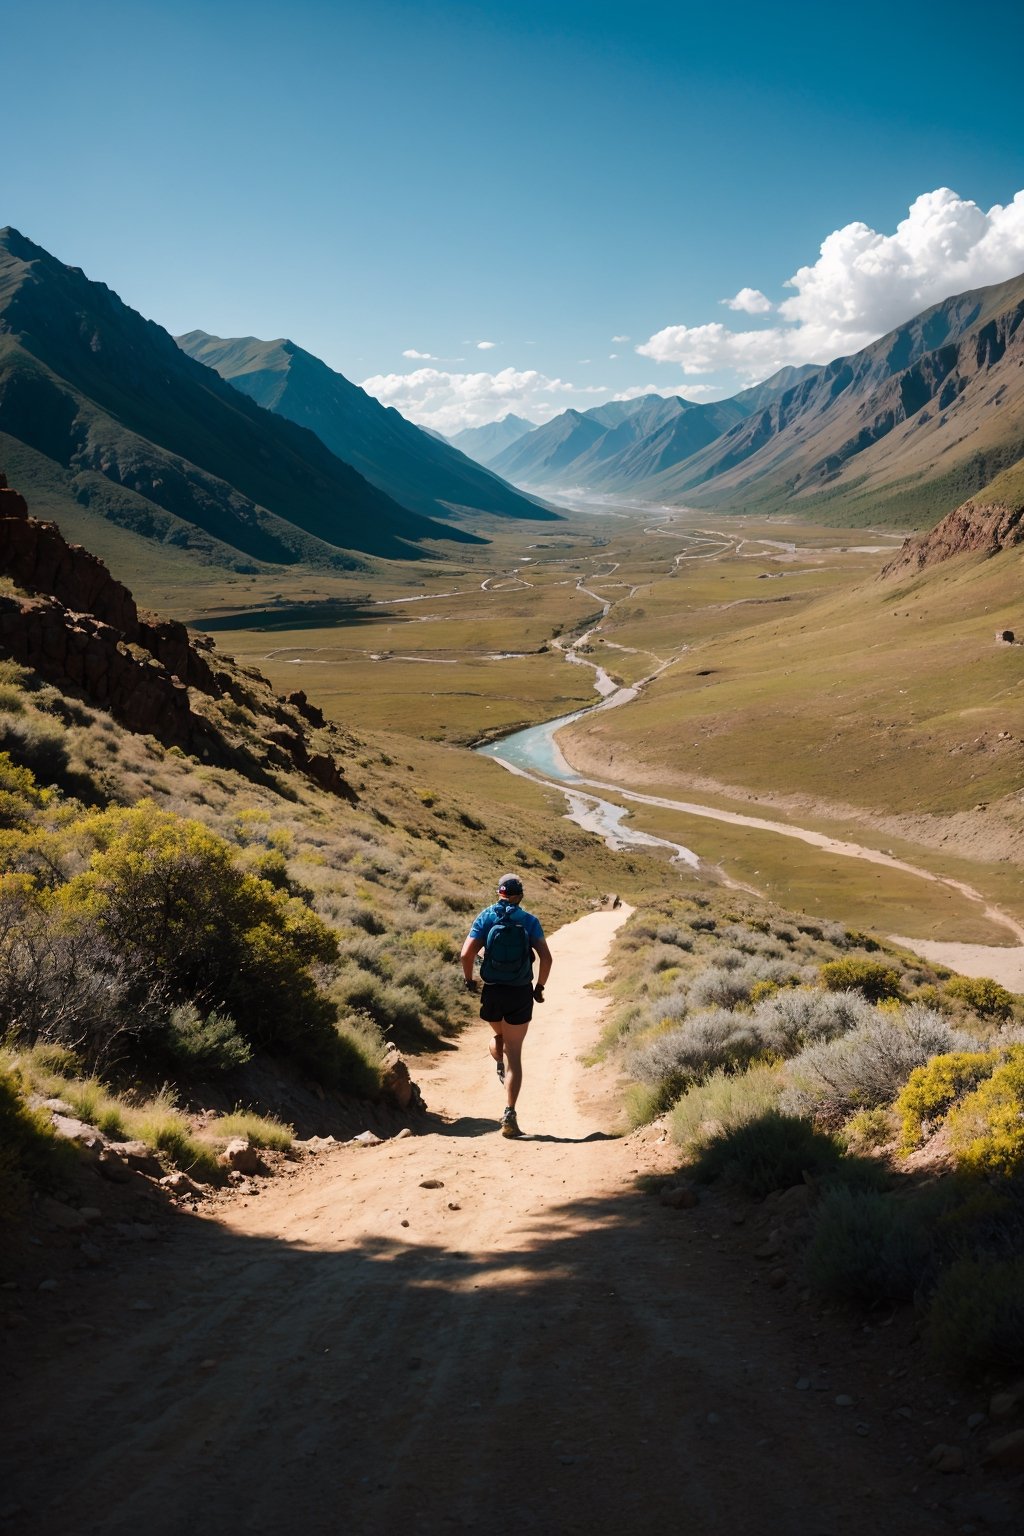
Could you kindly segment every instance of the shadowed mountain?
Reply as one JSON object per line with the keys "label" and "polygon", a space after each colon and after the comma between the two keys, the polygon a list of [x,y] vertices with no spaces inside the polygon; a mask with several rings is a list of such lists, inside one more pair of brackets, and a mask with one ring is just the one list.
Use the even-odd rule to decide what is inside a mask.
{"label": "shadowed mountain", "polygon": [[858,353],[815,369],[703,450],[643,483],[642,493],[657,499],[683,498],[697,505],[729,505],[732,510],[767,512],[785,507],[837,521],[924,525],[951,510],[1024,455],[1024,281],[1023,277],[953,297],[932,307]]}
{"label": "shadowed mountain", "polygon": [[450,517],[453,513],[492,513],[500,516],[548,520],[556,515],[518,492],[450,444],[418,428],[393,408],[387,407],[313,355],[286,339],[266,341],[251,337],[222,339],[197,329],[176,339],[180,347],[191,357],[213,369],[234,388],[276,414],[314,432],[334,454],[357,469],[366,479],[402,504],[426,516]]}
{"label": "shadowed mountain", "polygon": [[520,438],[493,461],[495,471],[521,484],[582,488],[595,491],[625,490],[712,442],[744,417],[744,408],[731,401],[702,405],[654,394],[627,401],[613,401],[583,412],[570,409]]}
{"label": "shadowed mountain", "polygon": [[467,428],[452,435],[448,440],[462,452],[484,465],[490,465],[504,450],[521,437],[534,429],[535,424],[510,412],[498,421],[477,427]]}
{"label": "shadowed mountain", "polygon": [[262,409],[181,351],[167,332],[125,305],[110,289],[62,263],[12,229],[0,230],[0,466],[25,490],[41,513],[69,525],[77,537],[104,518],[149,542],[193,550],[212,563],[244,569],[257,561],[359,567],[359,554],[417,559],[422,539],[471,540],[472,535],[430,520],[391,499],[327,449],[314,434]]}

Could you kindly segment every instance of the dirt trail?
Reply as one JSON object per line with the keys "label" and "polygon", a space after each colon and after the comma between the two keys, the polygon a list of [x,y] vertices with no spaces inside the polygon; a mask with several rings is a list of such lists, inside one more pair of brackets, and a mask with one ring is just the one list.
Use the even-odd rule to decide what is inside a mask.
{"label": "dirt trail", "polygon": [[[902,1398],[891,1335],[878,1359],[829,1363],[835,1342],[788,1291],[768,1293],[751,1252],[763,1238],[714,1197],[694,1211],[669,1210],[635,1191],[633,1175],[665,1155],[652,1141],[612,1137],[618,1097],[609,1073],[578,1064],[600,1025],[601,997],[584,986],[600,976],[607,944],[624,911],[591,914],[554,935],[555,972],[526,1044],[521,1142],[496,1134],[502,1099],[480,1026],[420,1077],[432,1113],[420,1134],[367,1150],[346,1146],[265,1184],[259,1198],[176,1219],[159,1249],[132,1257],[116,1276],[81,1276],[74,1309],[50,1312],[50,1333],[20,1344],[7,1403],[18,1411],[5,1439],[12,1466],[0,1498],[0,1522],[9,1532],[168,1536],[305,1533],[380,1536],[396,1532],[687,1532],[694,1536],[838,1536],[841,1531],[927,1536],[964,1524],[938,1507],[953,1485],[921,1470],[923,1455],[945,1431],[894,1416]],[[98,1322],[101,1331],[71,1346],[75,1316]],[[928,1420],[931,1405],[912,1400],[912,1419]]]}

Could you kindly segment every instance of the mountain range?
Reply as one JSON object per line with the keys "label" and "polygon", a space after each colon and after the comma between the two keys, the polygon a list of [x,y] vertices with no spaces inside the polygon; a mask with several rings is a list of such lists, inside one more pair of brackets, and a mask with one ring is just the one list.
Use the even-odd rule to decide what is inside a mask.
{"label": "mountain range", "polygon": [[607,493],[627,491],[633,498],[761,513],[790,509],[833,522],[926,526],[944,515],[1024,456],[1024,277],[959,295],[932,306],[858,353],[822,365],[783,369],[765,383],[709,406],[653,396],[582,412],[569,410],[520,438],[490,461],[494,471],[526,487]]}
{"label": "mountain range", "polygon": [[713,405],[697,405],[680,398],[653,394],[629,400],[613,401],[584,412],[570,409],[515,441],[491,462],[495,471],[517,483],[565,488],[599,489],[605,491],[627,489],[712,442],[744,417],[743,407],[731,401]]}
{"label": "mountain range", "polygon": [[176,339],[186,354],[211,368],[235,388],[266,409],[312,431],[337,456],[402,505],[430,518],[484,513],[533,519],[550,519],[555,515],[492,474],[452,445],[417,427],[395,410],[385,406],[309,352],[287,339],[265,341],[252,337],[225,339],[196,329]]}
{"label": "mountain range", "polygon": [[520,437],[534,429],[535,424],[513,413],[509,413],[500,420],[477,427],[466,428],[451,435],[448,439],[459,450],[483,465],[488,465],[506,448]]}
{"label": "mountain range", "polygon": [[[442,490],[466,505],[475,487],[477,509],[536,517],[553,516],[460,455],[364,396],[368,439],[380,417],[392,428],[392,442],[379,432],[374,445],[396,461],[393,495],[330,449],[314,431],[265,409],[180,348],[166,331],[124,304],[116,294],[9,228],[0,232],[0,467],[31,496],[34,507],[76,537],[109,550],[112,539],[137,558],[157,559],[156,549],[185,550],[214,565],[237,570],[301,561],[342,569],[361,568],[367,557],[422,558],[428,542],[486,543],[468,528],[437,520],[423,510],[444,512]],[[423,484],[405,499],[413,474],[393,445],[405,441],[409,461],[422,443]],[[339,390],[347,382],[318,365]],[[426,465],[440,465],[431,482]],[[361,455],[369,466],[373,447]]]}

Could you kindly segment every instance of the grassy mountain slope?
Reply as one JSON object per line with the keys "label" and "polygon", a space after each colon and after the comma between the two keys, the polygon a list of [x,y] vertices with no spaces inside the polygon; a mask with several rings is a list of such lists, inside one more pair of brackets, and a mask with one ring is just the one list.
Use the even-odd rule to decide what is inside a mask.
{"label": "grassy mountain slope", "polygon": [[922,526],[947,513],[1024,454],[1024,277],[954,297],[934,306],[860,352],[816,370],[705,449],[644,483],[643,495],[765,513],[784,507],[831,521]]}
{"label": "grassy mountain slope", "polygon": [[[1024,680],[1024,647],[997,643],[996,632],[1019,623],[1019,594],[1024,571],[1024,551],[1018,546],[994,555],[969,553],[921,571],[902,572],[812,598],[784,577],[771,584],[771,598],[752,595],[756,579],[749,563],[720,566],[729,593],[745,582],[750,595],[724,605],[711,587],[705,608],[694,607],[687,625],[693,641],[684,655],[645,689],[636,702],[580,720],[561,737],[570,762],[623,783],[698,788],[795,811],[804,824],[882,822],[947,851],[947,866],[957,854],[998,862],[1024,845],[1024,810],[1020,798],[1024,745],[1019,696]],[[628,617],[620,629],[606,625],[609,638],[629,644],[634,636]],[[1007,864],[1008,897],[1019,905],[1022,887]],[[647,612],[655,612],[660,590],[654,585],[646,596]],[[675,589],[663,582],[667,602]]]}
{"label": "grassy mountain slope", "polygon": [[45,488],[50,514],[60,519],[60,507],[112,520],[146,539],[191,549],[208,560],[236,563],[308,561],[344,567],[360,564],[359,554],[416,558],[422,539],[471,537],[402,507],[329,452],[313,434],[262,410],[182,352],[167,333],[123,304],[111,290],[58,261],[11,229],[0,233],[0,420],[6,472],[33,499],[37,481]]}
{"label": "grassy mountain slope", "polygon": [[449,517],[455,510],[545,520],[556,516],[513,489],[456,448],[420,430],[397,411],[384,406],[319,359],[287,340],[265,341],[255,338],[221,338],[196,330],[176,339],[184,352],[215,371],[230,384],[263,407],[315,433],[331,451],[400,504],[426,516]]}

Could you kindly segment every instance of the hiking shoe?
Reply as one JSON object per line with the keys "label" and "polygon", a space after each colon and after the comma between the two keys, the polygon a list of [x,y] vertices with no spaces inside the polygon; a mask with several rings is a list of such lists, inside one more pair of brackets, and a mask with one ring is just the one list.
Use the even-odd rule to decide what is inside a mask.
{"label": "hiking shoe", "polygon": [[519,1137],[522,1133],[518,1124],[514,1108],[509,1107],[504,1110],[501,1125],[501,1132],[503,1136],[511,1138]]}
{"label": "hiking shoe", "polygon": [[499,1059],[496,1063],[496,1072],[500,1084],[504,1086],[506,1073],[505,1064],[503,1059]]}

